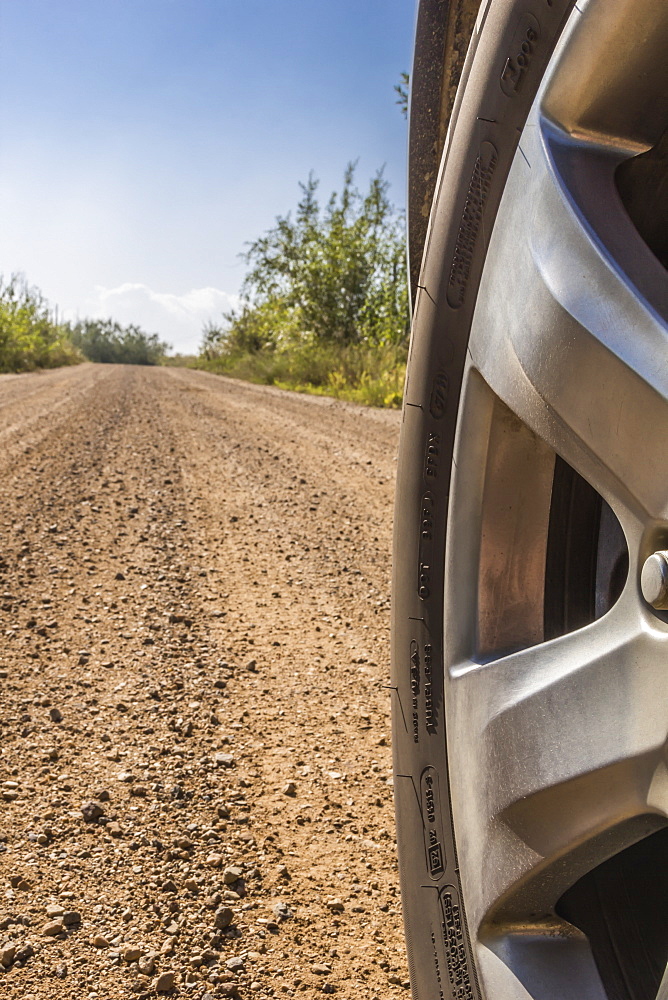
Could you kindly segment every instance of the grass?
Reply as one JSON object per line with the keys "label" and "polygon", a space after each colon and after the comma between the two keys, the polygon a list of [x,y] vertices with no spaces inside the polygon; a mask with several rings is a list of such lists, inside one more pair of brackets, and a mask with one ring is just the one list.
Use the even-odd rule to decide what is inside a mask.
{"label": "grass", "polygon": [[232,352],[208,359],[198,358],[195,367],[258,384],[272,385],[289,390],[328,396],[376,407],[401,407],[406,364],[406,347],[391,345],[378,346],[341,344],[311,340],[291,341],[285,347],[249,352]]}

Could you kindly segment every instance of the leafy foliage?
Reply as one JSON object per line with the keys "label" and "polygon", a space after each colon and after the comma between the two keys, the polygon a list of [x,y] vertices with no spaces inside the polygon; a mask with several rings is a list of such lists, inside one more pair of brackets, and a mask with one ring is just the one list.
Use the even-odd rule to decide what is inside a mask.
{"label": "leafy foliage", "polygon": [[[342,395],[345,384],[354,392],[364,384],[378,383],[371,396],[394,399],[400,391],[408,327],[408,309],[403,216],[394,209],[388,197],[388,185],[380,171],[371,181],[366,195],[355,187],[355,164],[347,165],[341,191],[333,194],[323,208],[317,199],[318,181],[312,176],[301,186],[301,196],[295,214],[277,218],[275,226],[250,245],[243,257],[249,268],[242,290],[242,306],[238,311],[225,314],[221,323],[210,322],[204,327],[200,356],[202,366],[256,380]],[[391,372],[388,382],[373,358],[389,360]]]}
{"label": "leafy foliage", "polygon": [[202,354],[195,366],[222,373],[248,381],[272,385],[281,388],[327,395],[375,406],[400,407],[406,364],[406,345],[382,345],[348,344],[318,340],[313,337],[304,337],[288,343],[281,349],[250,352],[238,351],[206,359]]}
{"label": "leafy foliage", "polygon": [[71,341],[89,361],[101,363],[155,365],[160,363],[171,346],[159,340],[158,334],[147,334],[135,325],[123,326],[110,319],[105,320],[84,320],[71,327]]}
{"label": "leafy foliage", "polygon": [[407,72],[400,73],[400,82],[393,87],[398,96],[395,102],[398,106],[404,118],[408,118],[409,89],[410,79]]}
{"label": "leafy foliage", "polygon": [[74,325],[67,323],[56,323],[51,317],[50,307],[40,291],[29,285],[23,275],[13,275],[7,281],[0,275],[0,371],[24,371],[79,363],[85,359],[96,362],[150,365],[161,363],[169,345],[160,341],[157,335],[144,333],[139,327],[132,325],[124,327],[111,320],[85,320]]}
{"label": "leafy foliage", "polygon": [[6,372],[13,371],[17,372],[77,363],[83,359],[69,341],[69,327],[65,324],[58,324],[52,320],[48,304],[38,289],[30,286],[22,275],[14,274],[7,280],[0,276],[0,371]]}
{"label": "leafy foliage", "polygon": [[340,194],[333,193],[323,210],[317,199],[318,181],[311,175],[306,183],[300,185],[302,196],[293,219],[290,215],[278,218],[275,227],[250,245],[243,258],[250,267],[243,288],[246,304],[245,322],[248,326],[248,310],[271,303],[272,308],[281,308],[303,332],[323,339],[354,343],[366,342],[377,343],[400,342],[406,334],[407,310],[403,218],[396,213],[388,198],[388,184],[380,172],[372,179],[366,196],[361,194],[354,184],[355,164],[348,164]]}

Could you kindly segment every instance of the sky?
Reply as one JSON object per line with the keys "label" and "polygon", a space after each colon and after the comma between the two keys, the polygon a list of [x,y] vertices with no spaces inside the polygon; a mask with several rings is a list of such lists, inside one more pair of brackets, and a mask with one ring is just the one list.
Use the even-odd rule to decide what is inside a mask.
{"label": "sky", "polygon": [[246,267],[238,254],[298,203],[300,183],[312,172],[319,178],[322,200],[339,188],[347,161],[358,160],[357,179],[362,188],[383,165],[394,204],[405,205],[406,124],[395,102],[394,86],[410,67],[416,0],[0,0],[0,275],[22,272],[64,318],[109,317],[159,335],[181,353],[197,352],[203,325],[236,305]]}

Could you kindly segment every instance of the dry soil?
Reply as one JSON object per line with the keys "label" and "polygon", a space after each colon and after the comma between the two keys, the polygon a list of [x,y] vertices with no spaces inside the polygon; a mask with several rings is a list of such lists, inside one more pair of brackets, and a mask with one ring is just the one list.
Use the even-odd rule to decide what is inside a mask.
{"label": "dry soil", "polygon": [[324,993],[359,999],[403,996],[407,985],[395,856],[387,681],[391,509],[399,415],[232,381],[189,370],[84,365],[76,368],[0,378],[0,602],[3,640],[0,663],[0,993],[5,1000],[178,996],[309,997]]}

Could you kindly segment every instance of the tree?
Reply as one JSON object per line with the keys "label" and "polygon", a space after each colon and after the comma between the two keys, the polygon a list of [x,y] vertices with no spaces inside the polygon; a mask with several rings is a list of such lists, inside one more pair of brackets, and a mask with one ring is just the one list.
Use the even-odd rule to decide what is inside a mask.
{"label": "tree", "polygon": [[249,267],[242,289],[242,311],[226,315],[223,327],[206,327],[203,349],[208,352],[217,349],[258,351],[278,344],[287,337],[309,337],[346,344],[361,343],[376,344],[399,343],[406,338],[408,317],[403,216],[394,209],[388,197],[388,184],[380,170],[371,181],[367,193],[362,195],[355,185],[355,163],[347,165],[340,193],[333,193],[323,209],[317,201],[318,181],[311,175],[301,187],[301,197],[294,215],[278,216],[275,226],[249,246],[243,257]]}
{"label": "tree", "polygon": [[161,341],[157,334],[147,334],[134,324],[124,327],[111,319],[101,320],[92,320],[88,319],[78,323],[71,328],[71,341],[92,362],[149,365],[159,364],[171,346]]}

